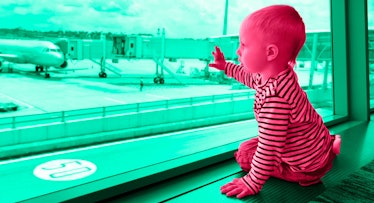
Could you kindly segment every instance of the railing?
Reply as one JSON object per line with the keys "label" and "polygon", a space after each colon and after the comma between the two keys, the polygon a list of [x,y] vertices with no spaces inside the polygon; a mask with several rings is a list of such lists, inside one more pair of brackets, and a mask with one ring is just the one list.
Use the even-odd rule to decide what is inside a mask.
{"label": "railing", "polygon": [[135,113],[162,109],[177,108],[196,105],[234,100],[239,99],[247,99],[254,95],[254,91],[249,90],[244,92],[225,94],[215,95],[196,97],[168,100],[154,101],[138,103],[102,107],[73,110],[29,115],[0,118],[0,129],[8,129],[31,126],[47,124],[52,123],[94,118],[123,114]]}

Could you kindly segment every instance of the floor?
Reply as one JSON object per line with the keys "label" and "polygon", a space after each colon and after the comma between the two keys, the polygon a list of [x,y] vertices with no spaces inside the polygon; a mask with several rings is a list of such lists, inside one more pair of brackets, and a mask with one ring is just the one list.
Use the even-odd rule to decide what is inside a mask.
{"label": "floor", "polygon": [[297,184],[284,181],[274,178],[270,178],[261,192],[257,195],[240,200],[233,198],[229,198],[224,195],[220,194],[219,188],[226,183],[231,181],[234,178],[240,177],[244,175],[233,159],[228,160],[218,164],[166,181],[135,191],[130,194],[125,194],[106,201],[113,202],[212,202],[307,202],[322,193],[326,188],[334,186],[348,175],[357,170],[374,159],[374,151],[372,147],[374,144],[374,115],[371,115],[371,122],[351,122],[330,128],[332,133],[339,133],[342,137],[341,154],[335,159],[333,168],[323,179],[323,184],[319,184],[307,187],[302,187]]}

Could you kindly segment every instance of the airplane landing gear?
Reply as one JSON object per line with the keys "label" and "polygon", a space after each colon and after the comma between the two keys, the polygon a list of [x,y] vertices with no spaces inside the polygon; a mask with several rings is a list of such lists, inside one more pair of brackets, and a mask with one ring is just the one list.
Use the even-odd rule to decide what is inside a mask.
{"label": "airplane landing gear", "polygon": [[165,82],[163,77],[158,76],[154,78],[154,83],[155,83],[158,84],[156,83],[164,84],[164,82]]}
{"label": "airplane landing gear", "polygon": [[104,72],[100,72],[99,75],[100,78],[106,78],[107,76],[108,75]]}
{"label": "airplane landing gear", "polygon": [[[45,67],[45,78],[50,78],[50,74],[48,72],[48,68],[50,67]],[[40,66],[41,71],[43,71],[44,67],[42,66]]]}
{"label": "airplane landing gear", "polygon": [[39,65],[36,65],[35,70],[36,72],[40,72],[38,71],[43,72],[44,71],[44,67]]}

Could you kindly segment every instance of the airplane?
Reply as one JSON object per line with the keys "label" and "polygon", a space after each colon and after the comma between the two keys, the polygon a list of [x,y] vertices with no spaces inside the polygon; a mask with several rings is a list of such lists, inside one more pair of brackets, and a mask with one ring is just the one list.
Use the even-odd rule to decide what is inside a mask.
{"label": "airplane", "polygon": [[[59,46],[49,41],[34,40],[14,39],[0,39],[0,59],[13,63],[24,64],[32,64],[36,65],[34,70],[37,72],[41,71],[42,73],[45,69],[45,78],[49,78],[48,68],[52,67],[60,69],[66,68],[68,64],[65,55],[62,51]],[[2,61],[0,61],[0,68],[2,64]]]}

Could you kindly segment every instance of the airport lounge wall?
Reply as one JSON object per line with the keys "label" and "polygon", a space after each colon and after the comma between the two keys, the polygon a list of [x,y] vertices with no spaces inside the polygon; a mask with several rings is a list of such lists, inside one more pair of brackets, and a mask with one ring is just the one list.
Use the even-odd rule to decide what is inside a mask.
{"label": "airport lounge wall", "polygon": [[211,125],[215,124],[231,122],[253,118],[251,109],[253,105],[253,99],[245,98],[203,103],[187,106],[178,106],[161,109],[156,109],[139,112],[127,113],[79,120],[37,125],[12,129],[6,129],[2,130],[0,140],[0,159],[2,159],[36,153],[81,146],[110,141],[127,139],[162,133],[166,133],[179,130]]}

